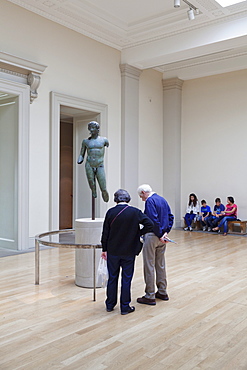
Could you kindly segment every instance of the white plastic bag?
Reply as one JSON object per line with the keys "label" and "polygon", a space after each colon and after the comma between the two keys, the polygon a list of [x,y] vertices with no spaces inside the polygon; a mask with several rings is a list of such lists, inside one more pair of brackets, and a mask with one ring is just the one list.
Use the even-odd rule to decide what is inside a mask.
{"label": "white plastic bag", "polygon": [[97,273],[97,286],[104,288],[107,286],[108,276],[107,261],[101,257],[99,263]]}

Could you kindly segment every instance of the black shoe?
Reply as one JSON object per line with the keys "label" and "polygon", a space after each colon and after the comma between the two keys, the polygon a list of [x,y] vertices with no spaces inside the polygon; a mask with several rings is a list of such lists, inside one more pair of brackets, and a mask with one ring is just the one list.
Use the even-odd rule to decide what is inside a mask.
{"label": "black shoe", "polygon": [[121,315],[126,315],[135,311],[135,307],[133,306],[131,307],[129,307],[127,311],[121,311]]}
{"label": "black shoe", "polygon": [[155,295],[155,297],[162,300],[167,301],[169,300],[169,298],[168,294],[163,294],[165,295],[158,293],[160,292],[156,292]]}
{"label": "black shoe", "polygon": [[108,312],[112,312],[114,309],[115,308],[110,308],[106,307],[106,311]]}
{"label": "black shoe", "polygon": [[144,296],[140,298],[137,298],[137,302],[143,304],[152,305],[156,305],[156,303],[155,299],[151,299],[147,298]]}

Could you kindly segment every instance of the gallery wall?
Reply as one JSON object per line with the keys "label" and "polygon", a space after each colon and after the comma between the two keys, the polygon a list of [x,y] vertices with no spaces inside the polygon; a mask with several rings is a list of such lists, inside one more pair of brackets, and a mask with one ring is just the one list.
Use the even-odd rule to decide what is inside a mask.
{"label": "gallery wall", "polygon": [[184,215],[189,193],[195,192],[200,200],[206,199],[209,205],[213,208],[215,198],[220,197],[225,205],[227,196],[233,196],[239,208],[239,217],[247,220],[247,199],[246,195],[247,181],[246,161],[247,155],[246,139],[247,135],[247,106],[246,102],[247,92],[247,70],[240,71],[217,75],[193,80],[185,81],[183,85],[182,96],[182,180],[181,203],[181,215]]}
{"label": "gallery wall", "polygon": [[[5,36],[1,38],[1,51],[48,66],[42,76],[37,98],[30,106],[30,224],[29,233],[31,237],[49,229],[50,206],[50,167],[51,163],[50,132],[51,127],[50,112],[50,91],[107,105],[107,136],[111,145],[107,151],[107,180],[110,197],[109,207],[113,205],[113,192],[121,186],[121,75],[119,65],[121,61],[121,52],[116,50],[59,25],[6,1],[0,0],[1,14],[0,33]],[[247,184],[247,177],[245,169],[245,160],[247,153],[246,141],[247,127],[246,123],[247,111],[246,99],[247,93],[247,70],[191,80],[184,81],[182,89],[181,174],[181,221],[184,214],[189,192],[195,192],[200,199],[205,198],[212,207],[215,197],[221,197],[224,204],[228,195],[234,196],[239,207],[239,216],[243,219],[247,217],[247,199],[245,195]],[[137,121],[139,136],[139,165],[137,169],[140,183],[149,183],[155,191],[166,197],[164,179],[164,161],[169,161],[163,154],[163,103],[162,74],[154,70],[146,70],[141,73],[139,83],[139,124]],[[135,194],[131,194],[134,204],[143,208],[143,204]]]}
{"label": "gallery wall", "polygon": [[5,36],[1,38],[1,51],[48,66],[43,74],[38,92],[38,97],[30,106],[30,232],[31,236],[49,229],[50,163],[50,92],[52,91],[108,105],[107,135],[110,143],[107,160],[107,166],[112,170],[108,172],[108,184],[110,193],[120,186],[120,123],[121,80],[119,67],[120,61],[120,52],[97,42],[10,3],[0,0],[1,14],[0,33]]}
{"label": "gallery wall", "polygon": [[[30,12],[11,3],[0,0],[2,17],[0,32],[5,35],[1,48],[4,52],[48,66],[41,78],[41,82],[38,92],[38,97],[30,106],[30,195],[29,199],[30,209],[30,224],[29,233],[31,237],[38,233],[49,230],[50,206],[50,178],[51,154],[50,141],[51,137],[50,98],[50,91],[107,105],[107,134],[110,144],[106,154],[107,178],[108,189],[110,194],[110,200],[106,208],[113,205],[113,192],[121,186],[121,91],[120,52]],[[140,177],[140,183],[147,182],[151,184],[155,190],[162,194],[163,184],[162,127],[162,73],[152,70],[142,71],[139,84],[140,97],[139,102],[140,110],[138,127],[139,133],[139,157],[140,167],[136,169]],[[136,193],[131,195],[134,205],[138,205],[139,199]],[[155,171],[156,165],[160,170]]]}
{"label": "gallery wall", "polygon": [[[144,70],[140,77],[140,91],[139,108],[140,108],[139,119],[139,185],[145,183],[150,184],[154,191],[162,195],[164,190],[163,187],[163,137],[163,102],[162,73],[154,70]],[[140,208],[143,208],[143,202],[139,200],[139,204]]]}

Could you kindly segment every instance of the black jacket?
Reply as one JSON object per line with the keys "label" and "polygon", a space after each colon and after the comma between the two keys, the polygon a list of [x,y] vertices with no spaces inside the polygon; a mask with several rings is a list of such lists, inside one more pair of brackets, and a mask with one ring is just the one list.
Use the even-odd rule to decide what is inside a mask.
{"label": "black jacket", "polygon": [[[107,211],[103,225],[103,229],[101,241],[103,251],[113,255],[137,255],[141,252],[142,244],[140,241],[140,236],[146,233],[153,231],[153,222],[137,208],[124,204],[119,204]],[[141,230],[140,228],[140,223],[144,226]]]}

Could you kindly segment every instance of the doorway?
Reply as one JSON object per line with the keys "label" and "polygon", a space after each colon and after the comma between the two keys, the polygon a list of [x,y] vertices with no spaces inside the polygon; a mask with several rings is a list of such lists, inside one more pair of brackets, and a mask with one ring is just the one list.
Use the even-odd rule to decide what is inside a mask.
{"label": "doorway", "polygon": [[59,229],[69,229],[74,227],[74,219],[82,217],[90,218],[91,196],[91,192],[88,186],[84,168],[84,164],[79,166],[77,163],[77,159],[79,155],[82,140],[88,137],[88,123],[93,120],[101,120],[98,113],[62,105],[61,104],[60,109],[60,169],[59,204]]}
{"label": "doorway", "polygon": [[18,195],[17,191],[18,187],[18,178],[17,174],[18,168],[18,96],[0,91],[0,205],[1,203],[0,212],[0,248],[18,249],[18,199]]}
{"label": "doorway", "polygon": [[[59,229],[60,223],[60,200],[62,196],[60,195],[60,123],[65,117],[72,119],[73,131],[73,194],[69,193],[73,203],[73,207],[72,226],[75,219],[81,217],[90,217],[91,211],[91,193],[86,180],[84,180],[85,173],[84,164],[77,166],[77,160],[81,145],[82,139],[88,137],[88,133],[87,124],[92,120],[97,120],[100,124],[100,135],[108,138],[107,127],[108,106],[105,104],[74,97],[54,92],[50,92],[51,104],[51,139],[50,143],[51,147],[50,188],[50,230],[55,230]],[[96,217],[103,217],[107,207],[106,203],[98,201],[96,207]],[[107,170],[107,152],[105,158],[105,166]],[[87,194],[83,192],[88,192]]]}
{"label": "doorway", "polygon": [[0,78],[0,176],[0,247],[5,248],[19,250],[27,249],[29,246],[29,178],[28,174],[29,154],[29,115],[30,93],[29,86]]}

